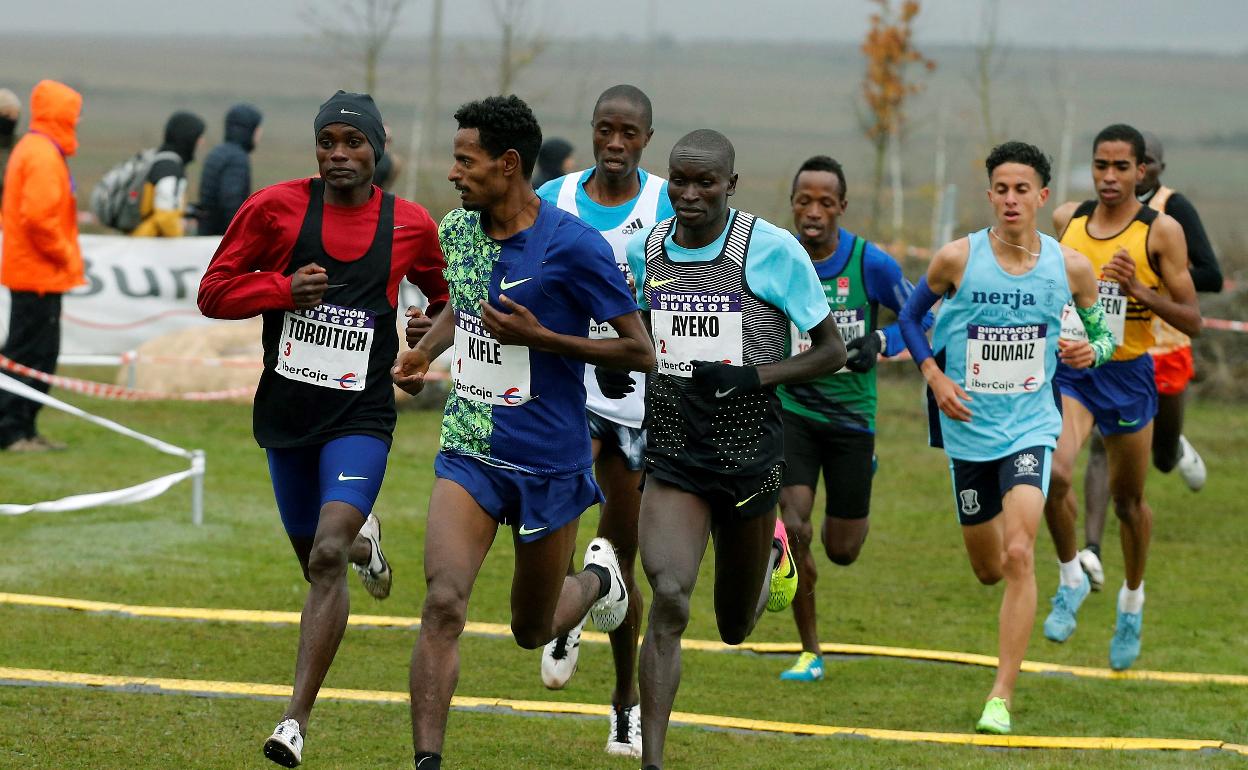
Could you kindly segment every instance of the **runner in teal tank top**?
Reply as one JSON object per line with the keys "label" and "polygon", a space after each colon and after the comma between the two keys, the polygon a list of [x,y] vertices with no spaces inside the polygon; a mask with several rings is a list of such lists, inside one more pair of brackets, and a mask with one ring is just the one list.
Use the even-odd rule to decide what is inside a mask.
{"label": "runner in teal tank top", "polygon": [[[1052,452],[1063,423],[1051,387],[1057,359],[1076,369],[1097,365],[1112,357],[1114,342],[1098,300],[1096,281],[1088,258],[1035,231],[1035,215],[1048,197],[1049,161],[1038,148],[1016,141],[997,146],[986,160],[996,225],[941,247],[898,320],[907,345],[929,385],[932,409],[939,409],[939,422],[932,425],[933,446],[944,446],[949,458],[958,515],[970,563],[981,584],[1006,583],[1000,611],[999,660],[996,677],[976,730],[1000,735],[1011,731],[1010,700],[1035,619],[1037,596],[1034,567],[1034,543],[1045,504]],[[1072,297],[1089,337],[1086,341],[1059,340],[1062,307]],[[936,354],[922,332],[920,318],[943,295],[933,337]]]}
{"label": "runner in teal tank top", "polygon": [[[851,356],[844,368],[809,382],[785,385],[776,389],[783,407],[785,476],[780,497],[780,508],[799,573],[799,589],[792,604],[803,652],[780,679],[792,681],[816,681],[824,676],[815,611],[816,559],[811,549],[814,542],[812,511],[821,471],[828,486],[825,523],[821,529],[823,550],[835,565],[853,564],[866,540],[874,466],[874,436],[877,398],[874,366],[879,354],[895,355],[905,348],[895,323],[879,329],[880,305],[898,313],[913,289],[896,262],[877,246],[838,226],[847,205],[847,189],[842,165],[828,156],[814,156],[802,164],[794,177],[791,195],[794,231],[814,266],[832,317]],[[810,347],[809,336],[790,327],[790,353],[795,354]]]}

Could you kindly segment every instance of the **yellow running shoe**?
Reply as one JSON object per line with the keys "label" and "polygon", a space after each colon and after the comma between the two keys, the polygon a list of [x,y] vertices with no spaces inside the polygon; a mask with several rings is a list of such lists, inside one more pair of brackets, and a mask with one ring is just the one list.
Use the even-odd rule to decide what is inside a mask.
{"label": "yellow running shoe", "polygon": [[770,612],[781,612],[790,605],[796,593],[798,585],[798,575],[789,545],[785,528],[781,519],[777,516],[775,525],[774,542],[780,549],[781,557],[770,578],[770,590],[766,608]]}

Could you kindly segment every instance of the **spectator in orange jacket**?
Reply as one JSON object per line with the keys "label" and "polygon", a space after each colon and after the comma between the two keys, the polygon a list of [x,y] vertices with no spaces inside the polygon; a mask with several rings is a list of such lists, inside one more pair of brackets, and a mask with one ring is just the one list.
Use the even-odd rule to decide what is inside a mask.
{"label": "spectator in orange jacket", "polygon": [[[60,346],[61,295],[85,282],[82,256],[78,241],[77,212],[74,183],[66,160],[77,150],[76,127],[82,107],[82,96],[62,83],[44,79],[31,92],[29,130],[12,150],[6,171],[2,205],[4,229],[0,262],[0,283],[10,289],[11,307],[7,339],[0,355],[43,372],[54,372]],[[39,404],[5,392],[0,392],[0,448],[8,452],[37,452],[64,447],[36,433],[35,420]],[[33,380],[23,380],[37,389],[47,393],[48,386]]]}

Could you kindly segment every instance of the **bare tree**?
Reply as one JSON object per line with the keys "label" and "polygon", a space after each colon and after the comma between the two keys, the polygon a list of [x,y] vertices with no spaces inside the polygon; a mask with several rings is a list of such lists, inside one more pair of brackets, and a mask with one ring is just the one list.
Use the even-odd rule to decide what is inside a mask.
{"label": "bare tree", "polygon": [[506,95],[513,91],[514,84],[521,71],[533,63],[547,48],[549,41],[537,32],[532,31],[534,3],[530,0],[490,0],[491,11],[500,28],[501,44],[498,79],[498,93]]}
{"label": "bare tree", "polygon": [[992,90],[993,78],[1004,57],[1004,52],[998,47],[1000,0],[983,0],[981,11],[981,24],[980,35],[975,47],[975,85],[986,141],[989,147],[996,145],[998,133],[992,117]]}
{"label": "bare tree", "polygon": [[362,68],[364,91],[370,94],[376,94],[379,63],[383,52],[393,33],[403,9],[410,0],[338,0],[334,2],[318,2],[306,0],[301,13],[304,20],[320,34],[340,56],[357,61]]}
{"label": "bare tree", "polygon": [[436,145],[434,138],[439,118],[444,7],[444,0],[433,0],[429,48],[429,79],[424,106],[418,109],[413,121],[410,141],[409,156],[412,160],[413,168],[407,179],[403,197],[414,201],[418,192],[422,195],[429,191],[427,173],[434,163],[433,149]]}

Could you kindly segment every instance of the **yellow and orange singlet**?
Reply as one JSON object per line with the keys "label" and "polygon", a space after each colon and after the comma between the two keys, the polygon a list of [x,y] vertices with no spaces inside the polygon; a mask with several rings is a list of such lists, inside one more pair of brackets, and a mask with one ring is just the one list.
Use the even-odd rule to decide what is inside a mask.
{"label": "yellow and orange singlet", "polygon": [[1121,328],[1123,332],[1112,360],[1117,361],[1132,360],[1148,352],[1154,344],[1153,313],[1148,307],[1125,295],[1117,282],[1104,279],[1101,272],[1119,249],[1125,249],[1135,263],[1136,277],[1147,286],[1155,290],[1161,290],[1161,279],[1148,250],[1149,234],[1158,212],[1146,206],[1142,206],[1130,223],[1117,234],[1102,239],[1088,234],[1087,225],[1096,206],[1096,201],[1084,201],[1076,210],[1060,239],[1061,243],[1080,252],[1089,258],[1097,275],[1102,304],[1111,328]]}

